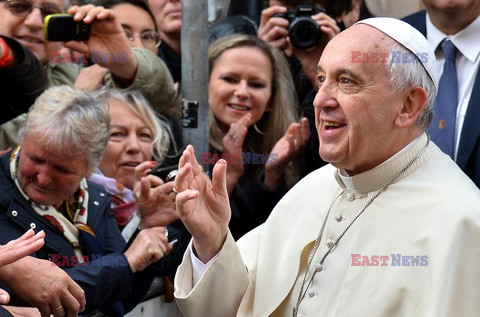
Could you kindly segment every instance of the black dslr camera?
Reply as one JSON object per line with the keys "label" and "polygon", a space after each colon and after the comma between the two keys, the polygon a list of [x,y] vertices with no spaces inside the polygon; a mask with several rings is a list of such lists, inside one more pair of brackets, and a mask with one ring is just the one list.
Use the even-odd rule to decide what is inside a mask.
{"label": "black dslr camera", "polygon": [[289,29],[288,31],[289,37],[293,45],[301,49],[307,50],[317,45],[322,36],[322,32],[316,22],[311,17],[311,16],[326,10],[317,8],[311,4],[300,4],[296,9],[290,10],[284,13],[277,13],[272,17],[280,17],[289,21]]}

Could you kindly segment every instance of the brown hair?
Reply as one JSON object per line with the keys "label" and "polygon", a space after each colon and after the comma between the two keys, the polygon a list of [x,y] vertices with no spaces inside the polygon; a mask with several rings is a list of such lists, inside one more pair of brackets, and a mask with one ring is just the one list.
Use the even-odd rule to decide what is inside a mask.
{"label": "brown hair", "polygon": [[[295,122],[298,118],[299,109],[295,87],[293,82],[289,64],[282,52],[266,43],[257,37],[249,35],[237,34],[221,38],[210,45],[208,54],[209,62],[209,70],[211,74],[217,60],[227,50],[240,47],[251,47],[260,49],[267,56],[271,63],[272,69],[272,88],[271,97],[267,109],[261,118],[255,125],[262,133],[257,132],[253,125],[249,127],[242,151],[265,154],[270,153],[276,143],[284,134],[291,123]],[[222,139],[228,131],[228,127],[218,121],[210,109],[209,113],[210,119],[210,144],[213,149],[219,153],[223,153],[223,144]]]}

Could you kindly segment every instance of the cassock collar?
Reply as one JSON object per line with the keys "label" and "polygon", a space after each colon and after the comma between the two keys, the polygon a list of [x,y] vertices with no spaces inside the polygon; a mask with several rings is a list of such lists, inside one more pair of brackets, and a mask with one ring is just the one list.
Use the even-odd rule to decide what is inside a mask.
{"label": "cassock collar", "polygon": [[[420,137],[413,141],[386,161],[374,168],[365,172],[350,177],[341,175],[339,168],[335,172],[335,178],[338,183],[343,189],[347,188],[353,190],[359,194],[366,194],[366,193],[379,190],[385,186],[388,182],[392,180],[395,175],[411,161],[418,152],[420,152],[427,142],[427,137],[424,132]],[[412,164],[413,165],[394,182],[397,182],[415,170],[431,157],[433,148],[429,145],[426,152]]]}

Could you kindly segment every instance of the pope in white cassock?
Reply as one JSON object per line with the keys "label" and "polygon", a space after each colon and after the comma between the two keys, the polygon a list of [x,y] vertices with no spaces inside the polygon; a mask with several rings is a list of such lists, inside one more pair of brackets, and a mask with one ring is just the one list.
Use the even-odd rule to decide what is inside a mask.
{"label": "pope in white cassock", "polygon": [[[415,316],[430,317],[453,316],[480,316],[480,192],[449,157],[441,152],[425,132],[431,120],[437,80],[436,60],[427,41],[420,33],[404,22],[390,18],[375,18],[360,22],[336,36],[326,47],[317,66],[318,91],[314,103],[317,129],[320,142],[319,155],[330,164],[312,173],[299,182],[277,205],[266,223],[246,235],[236,245],[228,230],[230,213],[225,180],[227,162],[219,161],[214,169],[211,183],[196,160],[191,145],[185,150],[179,164],[180,170],[175,182],[177,208],[183,222],[194,237],[175,278],[175,295],[180,308],[185,317],[274,316]],[[387,64],[380,58],[385,52],[389,57]]]}

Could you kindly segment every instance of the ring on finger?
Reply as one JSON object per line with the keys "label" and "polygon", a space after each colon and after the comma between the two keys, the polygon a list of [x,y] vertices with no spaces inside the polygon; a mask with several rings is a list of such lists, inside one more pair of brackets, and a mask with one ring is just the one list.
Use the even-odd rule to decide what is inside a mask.
{"label": "ring on finger", "polygon": [[62,309],[63,307],[61,304],[60,306],[56,307],[58,308],[52,309],[52,313],[56,312]]}
{"label": "ring on finger", "polygon": [[173,187],[172,190],[175,194],[179,194],[180,192],[179,193],[175,187]]}

